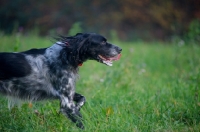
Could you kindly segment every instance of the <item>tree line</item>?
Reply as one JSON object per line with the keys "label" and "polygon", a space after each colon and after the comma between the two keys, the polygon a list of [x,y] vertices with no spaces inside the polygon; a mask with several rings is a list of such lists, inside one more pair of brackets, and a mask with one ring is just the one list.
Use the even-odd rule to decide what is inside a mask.
{"label": "tree line", "polygon": [[152,39],[154,38],[159,39],[166,39],[173,35],[182,36],[189,30],[189,26],[192,21],[200,19],[200,0],[139,0],[140,1],[132,0],[125,0],[121,1],[115,0],[92,0],[94,1],[86,0],[79,1],[77,0],[70,1],[62,0],[42,0],[38,1],[32,0],[0,0],[0,30],[6,33],[11,33],[16,29],[20,31],[26,32],[38,27],[40,35],[45,35],[52,31],[57,33],[64,34],[68,33],[73,24],[78,23],[82,31],[89,32],[97,32],[110,35],[113,30],[121,39],[135,39],[133,38]]}

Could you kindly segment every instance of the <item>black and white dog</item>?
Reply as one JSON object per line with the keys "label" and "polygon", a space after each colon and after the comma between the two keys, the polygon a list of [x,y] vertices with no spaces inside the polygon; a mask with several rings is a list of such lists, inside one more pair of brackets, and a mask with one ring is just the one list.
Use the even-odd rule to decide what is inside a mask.
{"label": "black and white dog", "polygon": [[74,36],[70,37],[62,37],[57,38],[57,42],[50,47],[41,49],[32,49],[27,51],[15,53],[8,53],[6,52],[0,53],[0,93],[7,96],[16,98],[24,100],[36,101],[46,99],[60,99],[60,111],[73,121],[80,128],[84,128],[82,121],[80,112],[80,108],[84,105],[85,101],[85,97],[75,92],[75,85],[78,69],[79,66],[88,59],[97,61],[105,64],[112,67],[112,61],[118,60],[120,57],[122,49],[118,47],[107,42],[106,38],[100,35],[93,33],[79,33]]}

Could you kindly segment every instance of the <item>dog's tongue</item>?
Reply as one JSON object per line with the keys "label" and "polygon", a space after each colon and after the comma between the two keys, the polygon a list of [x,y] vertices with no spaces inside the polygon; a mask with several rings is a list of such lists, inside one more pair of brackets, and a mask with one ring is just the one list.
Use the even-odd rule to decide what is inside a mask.
{"label": "dog's tongue", "polygon": [[109,58],[110,61],[115,61],[120,59],[121,55],[122,54],[118,54],[117,56]]}

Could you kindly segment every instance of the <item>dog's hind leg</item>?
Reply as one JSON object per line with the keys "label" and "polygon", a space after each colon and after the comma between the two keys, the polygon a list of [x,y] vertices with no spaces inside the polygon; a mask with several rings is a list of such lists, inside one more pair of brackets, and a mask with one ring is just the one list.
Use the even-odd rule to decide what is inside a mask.
{"label": "dog's hind leg", "polygon": [[86,100],[84,96],[80,94],[76,93],[75,92],[73,100],[76,102],[76,106],[79,111],[80,109],[84,104]]}

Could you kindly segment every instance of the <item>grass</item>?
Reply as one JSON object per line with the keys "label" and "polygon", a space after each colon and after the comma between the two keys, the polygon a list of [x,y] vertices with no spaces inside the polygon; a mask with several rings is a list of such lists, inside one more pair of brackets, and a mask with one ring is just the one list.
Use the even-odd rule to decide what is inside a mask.
{"label": "grass", "polygon": [[[122,57],[120,60],[114,63],[113,67],[109,67],[93,61],[89,61],[85,63],[80,68],[80,78],[77,83],[77,92],[85,95],[87,102],[81,111],[83,115],[85,127],[85,132],[149,132],[147,131],[164,132],[172,131],[179,132],[196,132],[200,131],[200,47],[194,44],[186,45],[171,44],[169,45],[157,42],[153,43],[137,42],[130,43],[116,42],[119,46],[123,48]],[[0,102],[0,131],[13,132],[41,132],[45,131],[49,132],[72,131],[76,132],[81,131],[63,115],[58,113],[59,109],[59,101],[48,101],[36,102],[31,105],[27,103],[23,104],[20,108],[15,107],[9,111],[6,98],[1,97]],[[35,47],[39,48],[49,46],[53,43],[47,38],[23,36],[16,36],[2,36],[0,44],[0,52],[5,51],[20,51]]]}

